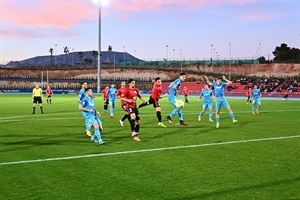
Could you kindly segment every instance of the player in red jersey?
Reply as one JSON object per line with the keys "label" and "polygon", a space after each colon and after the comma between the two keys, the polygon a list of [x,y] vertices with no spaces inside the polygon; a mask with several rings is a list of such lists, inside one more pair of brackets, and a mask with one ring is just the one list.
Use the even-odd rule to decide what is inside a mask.
{"label": "player in red jersey", "polygon": [[189,93],[189,89],[185,86],[184,85],[183,92],[185,98],[185,102],[188,103],[189,103],[188,98],[187,100]]}
{"label": "player in red jersey", "polygon": [[129,79],[129,86],[126,90],[125,94],[123,98],[120,98],[121,100],[126,101],[126,109],[127,111],[130,115],[130,123],[131,127],[132,135],[131,135],[135,141],[141,141],[139,137],[138,137],[140,126],[140,119],[139,112],[137,108],[136,101],[138,97],[141,101],[145,102],[143,98],[142,98],[138,89],[136,88],[135,87],[135,80],[133,79]]}
{"label": "player in red jersey", "polygon": [[108,94],[107,96],[109,87],[108,85],[102,90],[102,94],[104,105],[104,111],[107,112],[108,112],[108,107],[109,101]]}
{"label": "player in red jersey", "polygon": [[52,97],[53,93],[49,85],[48,85],[46,90],[47,102],[48,104],[50,101],[50,105],[52,102]]}
{"label": "player in red jersey", "polygon": [[158,121],[158,126],[160,126],[165,128],[167,127],[163,124],[162,119],[161,112],[161,108],[159,103],[159,99],[167,96],[167,93],[161,96],[162,90],[162,82],[160,78],[161,77],[156,77],[158,78],[155,78],[152,91],[151,96],[150,96],[148,101],[138,106],[138,108],[141,108],[145,106],[150,105],[152,104],[153,106],[156,110],[156,114]]}
{"label": "player in red jersey", "polygon": [[250,86],[246,92],[247,100],[247,104],[250,103],[251,105],[252,100],[251,102],[251,98],[252,90]]}
{"label": "player in red jersey", "polygon": [[[118,90],[116,96],[119,100],[120,99],[125,97],[126,90],[127,90],[126,86],[126,82],[125,81],[121,81],[121,86]],[[125,112],[125,114],[121,120],[119,120],[121,126],[124,126],[124,122],[127,118],[128,119],[130,123],[130,116],[128,112],[127,113],[126,105],[126,101],[122,100],[121,101],[121,106],[122,108]]]}

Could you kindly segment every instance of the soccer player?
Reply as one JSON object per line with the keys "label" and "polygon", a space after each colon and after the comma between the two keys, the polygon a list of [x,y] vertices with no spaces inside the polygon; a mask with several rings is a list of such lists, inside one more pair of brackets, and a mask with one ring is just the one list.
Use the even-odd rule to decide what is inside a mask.
{"label": "soccer player", "polygon": [[219,117],[221,106],[223,105],[228,111],[233,123],[234,124],[238,122],[238,121],[237,119],[236,121],[233,113],[224,95],[224,87],[232,83],[231,81],[225,78],[225,76],[224,76],[221,78],[217,78],[216,82],[211,83],[208,79],[207,76],[204,76],[205,79],[207,84],[214,87],[215,96],[216,100],[216,128],[219,128],[220,126],[219,121],[220,121]]}
{"label": "soccer player", "polygon": [[261,98],[261,93],[260,89],[257,88],[257,85],[255,85],[254,87],[254,91],[253,89],[251,93],[252,101],[252,114],[259,114],[259,112],[261,105],[260,96]]}
{"label": "soccer player", "polygon": [[97,116],[100,117],[100,113],[96,110],[95,105],[94,99],[93,98],[92,89],[90,88],[85,88],[85,93],[86,95],[81,101],[79,109],[82,111],[87,123],[88,123],[89,127],[93,126],[95,131],[94,135],[92,136],[91,137],[91,141],[96,142],[101,145],[101,144],[105,144],[105,141],[103,141],[101,135],[100,130],[100,126],[102,123],[99,118],[97,120]]}
{"label": "soccer player", "polygon": [[42,99],[43,97],[42,90],[39,85],[39,83],[36,83],[35,88],[33,88],[32,93],[33,106],[33,110],[32,114],[35,114],[35,110],[37,102],[39,104],[41,113],[44,114],[42,104]]}
{"label": "soccer player", "polygon": [[121,100],[121,105],[122,109],[126,112],[125,113],[122,119],[120,120],[119,121],[121,126],[124,126],[124,122],[127,118],[129,121],[130,124],[130,116],[127,112],[126,107],[126,101],[120,99],[125,97],[126,90],[127,90],[126,86],[126,82],[125,81],[121,81],[120,87],[117,92],[116,97]]}
{"label": "soccer player", "polygon": [[251,104],[251,96],[252,90],[250,86],[249,87],[247,91],[246,90],[247,101],[247,105],[248,103]]}
{"label": "soccer player", "polygon": [[159,103],[159,99],[167,96],[167,94],[161,96],[162,90],[162,81],[160,77],[155,78],[153,88],[153,89],[148,101],[139,105],[138,108],[141,108],[145,106],[150,105],[152,104],[153,106],[156,110],[156,114],[158,121],[158,126],[165,128],[167,127],[163,124],[162,119],[161,112],[161,108]]}
{"label": "soccer player", "polygon": [[209,87],[208,84],[205,84],[205,85],[201,92],[199,97],[198,102],[200,101],[202,97],[204,98],[203,103],[202,110],[199,115],[198,117],[198,121],[201,121],[201,118],[203,114],[204,114],[208,107],[209,111],[209,122],[213,122],[212,117],[212,97],[214,98],[212,91]]}
{"label": "soccer player", "polygon": [[104,105],[104,111],[107,112],[108,112],[108,108],[109,100],[107,93],[108,93],[109,86],[108,85],[102,90],[102,94]]}
{"label": "soccer player", "polygon": [[136,101],[138,97],[142,102],[146,102],[145,101],[141,96],[139,91],[136,87],[135,89],[135,80],[133,79],[129,79],[129,86],[126,91],[124,96],[125,97],[120,99],[127,102],[126,105],[127,111],[130,115],[130,122],[132,134],[130,135],[132,136],[134,140],[139,142],[141,141],[139,137],[138,137],[140,126],[140,117],[139,112],[137,108]]}
{"label": "soccer player", "polygon": [[114,108],[116,104],[116,98],[117,88],[116,90],[115,85],[116,84],[112,83],[110,88],[108,90],[107,95],[109,100],[110,110],[110,117],[113,118],[114,116]]}
{"label": "soccer player", "polygon": [[[85,90],[87,87],[87,82],[82,82],[81,85],[82,88],[80,90],[78,94],[77,101],[79,103],[79,107],[80,109],[82,99],[86,96],[86,94]],[[91,126],[86,119],[85,116],[84,112],[81,109],[81,112],[82,114],[85,119],[86,135],[90,137],[92,136],[92,134],[90,130]]]}
{"label": "soccer player", "polygon": [[188,98],[189,93],[189,89],[185,86],[184,85],[183,92],[185,99],[185,103],[189,103]]}
{"label": "soccer player", "polygon": [[52,102],[52,97],[53,93],[49,85],[48,84],[46,91],[47,101],[47,105],[50,101],[50,105]]}
{"label": "soccer player", "polygon": [[174,108],[172,112],[171,112],[169,116],[167,116],[167,119],[170,124],[172,124],[172,117],[178,114],[178,116],[180,121],[180,125],[182,125],[187,126],[188,124],[183,120],[183,116],[181,108],[177,108],[176,106],[176,102],[179,89],[183,81],[185,81],[186,77],[186,74],[184,73],[180,73],[179,78],[178,77],[175,81],[171,82],[169,86],[168,87],[168,99],[171,104]]}

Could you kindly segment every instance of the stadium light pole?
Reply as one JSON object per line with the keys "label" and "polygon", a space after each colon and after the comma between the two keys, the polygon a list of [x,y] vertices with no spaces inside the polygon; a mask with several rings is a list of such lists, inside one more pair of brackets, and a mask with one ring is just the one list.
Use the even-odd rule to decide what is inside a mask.
{"label": "stadium light pole", "polygon": [[229,42],[229,80],[231,80],[231,45]]}
{"label": "stadium light pole", "polygon": [[97,92],[100,93],[101,87],[101,6],[107,4],[108,2],[108,0],[92,0],[93,3],[97,4],[98,8],[98,59],[97,76]]}
{"label": "stadium light pole", "polygon": [[168,45],[166,45],[166,59],[168,62]]}

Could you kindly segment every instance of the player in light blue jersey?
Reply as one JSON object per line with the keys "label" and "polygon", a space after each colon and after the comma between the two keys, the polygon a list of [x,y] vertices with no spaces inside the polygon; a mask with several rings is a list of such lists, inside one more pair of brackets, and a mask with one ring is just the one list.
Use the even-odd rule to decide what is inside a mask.
{"label": "player in light blue jersey", "polygon": [[112,83],[110,88],[108,90],[107,95],[109,100],[110,110],[110,117],[113,118],[114,116],[114,108],[116,104],[116,100],[117,88],[116,90],[115,85],[116,84]]}
{"label": "player in light blue jersey", "polygon": [[177,97],[179,89],[183,81],[185,81],[186,77],[186,74],[181,72],[179,78],[172,82],[170,84],[168,87],[168,99],[171,104],[174,108],[173,110],[167,118],[168,121],[171,125],[172,123],[172,116],[173,118],[177,113],[180,121],[180,125],[182,125],[187,126],[188,124],[183,120],[183,116],[181,108],[177,108],[175,104],[176,104]]}
{"label": "player in light blue jersey", "polygon": [[222,105],[227,109],[232,120],[232,121],[234,124],[238,122],[238,120],[235,120],[234,114],[233,113],[224,95],[224,90],[225,86],[230,84],[233,83],[229,80],[224,77],[226,76],[224,76],[221,78],[217,78],[216,82],[211,83],[208,79],[207,76],[204,76],[205,79],[207,84],[214,87],[214,93],[216,100],[216,128],[219,128],[220,126],[219,122],[220,118],[219,119],[220,110]]}
{"label": "player in light blue jersey", "polygon": [[97,110],[95,106],[95,103],[92,94],[92,90],[91,88],[87,88],[85,89],[86,95],[82,100],[80,104],[80,110],[82,111],[87,122],[90,127],[93,126],[95,131],[94,133],[95,134],[91,136],[91,141],[96,142],[100,144],[104,144],[106,142],[102,140],[102,139],[100,131],[100,127],[102,126],[102,123],[99,117],[100,117],[100,113]]}
{"label": "player in light blue jersey", "polygon": [[259,114],[259,112],[261,105],[260,96],[261,98],[261,93],[260,89],[257,88],[257,85],[255,85],[254,88],[251,93],[252,103],[252,113],[255,114]]}
{"label": "player in light blue jersey", "polygon": [[[85,94],[85,90],[87,87],[87,82],[83,82],[81,83],[81,87],[82,87],[78,93],[77,102],[79,103],[79,107],[80,107],[82,99],[86,96]],[[90,130],[91,127],[89,126],[87,121],[85,121],[86,133],[87,136],[91,137],[92,135],[91,131]],[[83,117],[85,118],[84,113],[85,112],[81,111]]]}
{"label": "player in light blue jersey", "polygon": [[209,122],[213,122],[212,117],[212,98],[214,98],[213,94],[211,89],[210,89],[208,84],[205,84],[205,85],[200,94],[198,101],[199,102],[203,96],[204,101],[203,99],[203,103],[202,110],[200,113],[198,117],[198,121],[201,121],[201,118],[203,114],[204,114],[208,107],[209,111]]}

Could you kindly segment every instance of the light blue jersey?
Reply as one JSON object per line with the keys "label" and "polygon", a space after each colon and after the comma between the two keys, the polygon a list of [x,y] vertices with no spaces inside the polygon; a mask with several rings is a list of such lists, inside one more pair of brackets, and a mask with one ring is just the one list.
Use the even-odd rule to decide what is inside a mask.
{"label": "light blue jersey", "polygon": [[208,108],[212,108],[212,101],[211,97],[213,96],[212,90],[210,89],[203,89],[200,94],[201,99],[203,96],[204,101],[203,99],[203,110],[206,110]]}
{"label": "light blue jersey", "polygon": [[213,82],[212,85],[214,88],[215,95],[216,99],[216,110],[220,110],[220,109],[222,105],[226,108],[230,107],[229,106],[229,105],[226,99],[225,98],[224,93],[224,89],[226,85],[226,82],[222,82],[222,83],[218,85],[217,82]]}
{"label": "light blue jersey", "polygon": [[117,90],[116,88],[112,88],[112,87],[108,89],[108,91],[107,95],[109,99],[109,104],[115,106],[116,102],[116,98]]}
{"label": "light blue jersey", "polygon": [[178,92],[182,83],[182,82],[179,78],[175,80],[176,81],[171,82],[169,86],[168,87],[168,99],[170,103],[174,106],[175,106],[176,102],[176,95],[177,95],[174,89],[175,84],[176,85],[176,89]]}
{"label": "light blue jersey", "polygon": [[261,104],[260,99],[261,93],[260,89],[256,89],[252,90],[252,103],[255,104]]}
{"label": "light blue jersey", "polygon": [[215,95],[216,98],[223,97],[224,97],[224,89],[226,85],[226,82],[222,82],[219,86],[217,83],[218,82],[213,82],[212,85],[214,87]]}

